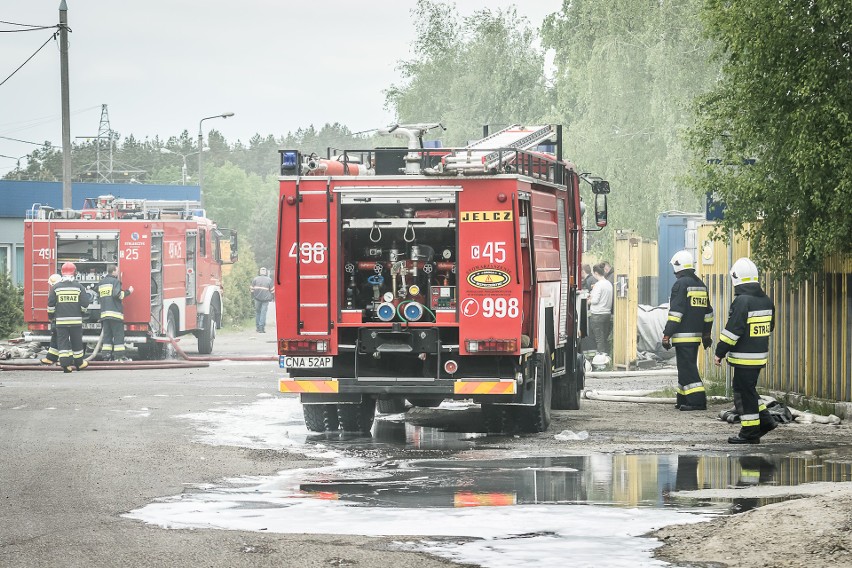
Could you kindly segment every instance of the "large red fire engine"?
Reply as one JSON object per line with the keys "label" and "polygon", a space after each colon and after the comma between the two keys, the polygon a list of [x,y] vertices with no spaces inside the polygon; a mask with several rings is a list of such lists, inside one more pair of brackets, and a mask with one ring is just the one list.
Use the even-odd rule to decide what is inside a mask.
{"label": "large red fire engine", "polygon": [[162,358],[170,354],[170,344],[163,339],[191,333],[197,336],[199,353],[211,353],[223,311],[222,264],[232,264],[237,258],[236,232],[219,227],[205,216],[198,203],[123,199],[108,195],[86,200],[83,210],[57,209],[36,204],[28,213],[24,226],[24,243],[29,265],[24,282],[24,318],[30,331],[26,334],[33,340],[48,342],[50,325],[47,314],[48,277],[68,261],[75,263],[77,270],[76,278],[88,289],[91,302],[84,327],[84,341],[95,343],[100,334],[98,294],[95,288],[110,264],[116,264],[124,287],[133,285],[135,292],[124,301],[126,342],[137,346],[144,358]]}
{"label": "large red fire engine", "polygon": [[[578,172],[562,159],[561,127],[512,125],[462,149],[422,149],[422,138],[436,123],[392,127],[385,132],[409,139],[408,148],[346,151],[324,159],[282,150],[275,294],[280,365],[290,376],[279,381],[280,392],[299,392],[309,430],[369,431],[378,400],[380,411],[402,409],[406,399],[415,406],[436,406],[446,399],[471,399],[480,404],[489,431],[544,431],[550,425],[551,409],[577,409],[584,380],[583,360],[579,349],[580,321],[585,319],[585,303],[579,296],[582,232],[581,179],[589,183],[595,195],[595,225],[605,226],[607,182]],[[555,142],[555,154],[533,150],[546,142]]]}

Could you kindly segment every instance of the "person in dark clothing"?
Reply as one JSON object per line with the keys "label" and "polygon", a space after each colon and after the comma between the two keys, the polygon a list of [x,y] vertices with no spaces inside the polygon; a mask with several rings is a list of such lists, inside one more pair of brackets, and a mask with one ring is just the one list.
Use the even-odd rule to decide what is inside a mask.
{"label": "person in dark clothing", "polygon": [[596,280],[592,274],[592,270],[589,264],[583,264],[582,267],[582,288],[590,293]]}
{"label": "person in dark clothing", "polygon": [[256,331],[260,333],[265,333],[265,324],[268,305],[274,298],[273,293],[274,289],[272,279],[268,276],[266,268],[261,267],[259,271],[259,275],[252,280],[250,288],[255,307],[256,317]]}
{"label": "person in dark clothing", "polygon": [[614,287],[614,270],[612,266],[609,261],[601,261],[604,269],[604,276]]}
{"label": "person in dark clothing", "polygon": [[735,296],[730,308],[728,320],[724,329],[720,334],[715,353],[715,363],[719,367],[723,358],[734,370],[732,385],[736,410],[740,417],[741,428],[739,434],[728,438],[728,442],[734,444],[758,444],[762,436],[775,428],[776,424],[765,405],[761,402],[756,388],[760,371],[768,362],[769,338],[775,326],[775,303],[765,294],[758,281],[758,268],[749,258],[740,258],[733,265],[730,273]]}
{"label": "person in dark clothing", "polygon": [[100,320],[102,327],[103,342],[101,347],[102,355],[102,360],[125,360],[125,353],[123,299],[133,293],[133,287],[129,286],[127,290],[123,290],[118,275],[118,269],[116,265],[108,265],[107,274],[98,284],[98,293],[100,304]]}
{"label": "person in dark clothing", "polygon": [[[53,365],[57,363],[59,359],[59,354],[57,340],[56,326],[54,320],[53,315],[49,313],[49,318],[51,322],[51,337],[48,352],[45,357],[41,359],[40,363],[47,365]],[[48,279],[48,290],[52,289],[53,286],[61,280],[61,275],[57,273],[52,275]]]}
{"label": "person in dark clothing", "polygon": [[65,262],[61,268],[62,279],[51,288],[48,297],[48,315],[54,318],[57,335],[57,346],[59,353],[59,363],[63,368],[64,372],[69,373],[75,368],[80,371],[88,366],[88,362],[83,359],[84,351],[84,346],[82,338],[82,323],[83,315],[89,303],[89,297],[81,284],[74,279],[76,272],[76,266],[70,262]]}
{"label": "person in dark clothing", "polygon": [[711,332],[714,319],[714,315],[705,284],[695,275],[693,255],[685,250],[680,250],[670,259],[676,278],[671,292],[668,317],[663,333],[662,345],[666,350],[675,346],[678,375],[678,386],[675,406],[682,411],[706,410],[706,391],[698,371],[697,362],[699,347],[710,348],[712,344]]}

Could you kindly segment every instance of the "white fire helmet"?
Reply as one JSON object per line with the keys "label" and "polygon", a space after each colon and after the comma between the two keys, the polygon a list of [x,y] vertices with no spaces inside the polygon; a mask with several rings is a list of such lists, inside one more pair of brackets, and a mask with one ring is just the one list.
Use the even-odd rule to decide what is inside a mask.
{"label": "white fire helmet", "polygon": [[732,280],[732,285],[735,287],[742,284],[758,282],[758,270],[755,264],[748,258],[742,257],[734,263],[730,272]]}
{"label": "white fire helmet", "polygon": [[61,280],[61,275],[57,273],[51,275],[48,279],[48,285],[51,287]]}
{"label": "white fire helmet", "polygon": [[681,250],[674,254],[670,261],[670,263],[673,267],[674,272],[677,273],[683,270],[690,269],[694,269],[694,260],[692,254],[686,250]]}

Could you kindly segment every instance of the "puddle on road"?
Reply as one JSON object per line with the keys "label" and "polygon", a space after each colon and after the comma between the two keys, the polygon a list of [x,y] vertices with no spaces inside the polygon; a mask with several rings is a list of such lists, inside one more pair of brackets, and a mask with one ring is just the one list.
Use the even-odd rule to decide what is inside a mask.
{"label": "puddle on road", "polygon": [[[750,455],[698,454],[627,455],[616,454],[546,457],[518,457],[509,450],[479,447],[481,435],[445,432],[401,422],[378,421],[372,436],[308,435],[289,412],[299,412],[269,399],[234,410],[204,414],[205,442],[235,445],[233,432],[253,427],[252,446],[275,445],[269,436],[279,436],[284,424],[289,442],[302,445],[299,452],[335,458],[335,465],[322,468],[284,471],[275,476],[244,478],[199,488],[152,503],[129,513],[127,517],[170,528],[209,528],[287,533],[340,534],[420,537],[396,543],[401,548],[423,551],[456,561],[488,566],[555,566],[570,557],[575,565],[599,565],[600,558],[607,558],[607,566],[664,566],[650,555],[659,542],[640,536],[665,525],[698,522],[716,515],[753,508],[785,497],[736,497],[739,488],[790,486],[813,482],[852,481],[852,459],[833,450],[780,454],[762,453]],[[694,490],[724,490],[721,496],[695,496]],[[433,542],[422,535],[448,537]]]}

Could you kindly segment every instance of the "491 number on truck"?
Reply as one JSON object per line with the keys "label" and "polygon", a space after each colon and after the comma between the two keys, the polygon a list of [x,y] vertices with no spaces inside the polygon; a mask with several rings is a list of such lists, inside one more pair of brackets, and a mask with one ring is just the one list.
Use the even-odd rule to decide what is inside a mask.
{"label": "491 number on truck", "polygon": [[[275,286],[279,359],[289,376],[279,380],[280,392],[299,393],[309,430],[369,431],[378,402],[381,411],[403,410],[405,400],[416,406],[436,406],[446,399],[466,399],[481,404],[488,431],[546,431],[551,421],[551,409],[577,409],[585,368],[579,348],[586,303],[578,296],[583,228],[580,181],[588,182],[595,195],[595,225],[605,226],[607,181],[581,174],[562,158],[561,127],[512,125],[462,149],[423,148],[422,137],[437,123],[390,127],[386,132],[409,140],[406,148],[349,150],[322,158],[292,150],[282,150]],[[535,149],[546,143],[555,144],[555,153]]]}

